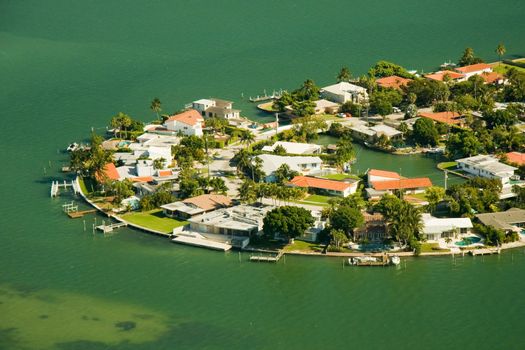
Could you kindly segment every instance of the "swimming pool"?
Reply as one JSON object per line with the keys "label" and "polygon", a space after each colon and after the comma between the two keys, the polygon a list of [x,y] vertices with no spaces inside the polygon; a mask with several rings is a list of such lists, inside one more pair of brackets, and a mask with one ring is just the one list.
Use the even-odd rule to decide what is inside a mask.
{"label": "swimming pool", "polygon": [[125,140],[121,141],[118,144],[118,148],[123,148],[128,147],[131,142],[127,141],[123,141]]}
{"label": "swimming pool", "polygon": [[481,238],[473,236],[469,236],[471,237],[465,237],[460,241],[455,243],[455,245],[460,246],[467,246],[472,244],[479,243],[481,240]]}

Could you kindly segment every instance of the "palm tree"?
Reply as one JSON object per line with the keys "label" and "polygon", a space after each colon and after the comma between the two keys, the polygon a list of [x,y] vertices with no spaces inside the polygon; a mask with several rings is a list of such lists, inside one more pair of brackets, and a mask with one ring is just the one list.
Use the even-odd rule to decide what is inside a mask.
{"label": "palm tree", "polygon": [[210,179],[209,184],[213,193],[223,194],[227,193],[228,189],[223,179],[218,177],[213,177],[215,178]]}
{"label": "palm tree", "polygon": [[161,157],[162,158],[158,158],[153,161],[153,168],[157,170],[165,168],[164,167],[164,165],[166,161],[166,159]]}
{"label": "palm tree", "polygon": [[161,120],[160,119],[160,117],[159,113],[162,109],[161,108],[161,102],[159,98],[155,97],[152,101],[150,107],[150,109],[156,113],[157,115],[157,119]]}
{"label": "palm tree", "polygon": [[130,116],[122,112],[120,112],[116,114],[118,115],[113,116],[111,120],[111,124],[112,128],[114,128],[115,137],[117,136],[116,131],[118,128],[119,132],[119,136],[122,137],[122,130],[127,128],[132,125],[132,120]]}
{"label": "palm tree", "polygon": [[349,82],[351,79],[351,73],[348,67],[344,66],[346,67],[342,67],[338,75],[337,76],[337,82]]}
{"label": "palm tree", "polygon": [[505,55],[506,51],[506,49],[503,43],[499,43],[495,51],[499,57],[500,59],[500,63],[501,65],[501,60],[503,55]]}
{"label": "palm tree", "polygon": [[248,145],[249,145],[255,141],[255,137],[253,133],[249,131],[246,131],[242,133],[241,138],[241,143]]}

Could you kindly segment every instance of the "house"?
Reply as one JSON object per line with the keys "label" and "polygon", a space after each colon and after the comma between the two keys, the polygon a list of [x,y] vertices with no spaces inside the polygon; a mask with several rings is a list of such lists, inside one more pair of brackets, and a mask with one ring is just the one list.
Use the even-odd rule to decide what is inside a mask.
{"label": "house", "polygon": [[496,178],[500,180],[503,187],[510,186],[511,179],[514,175],[514,172],[517,168],[501,163],[496,157],[489,155],[478,155],[472,157],[464,158],[456,160],[458,168],[472,175],[487,178]]}
{"label": "house", "polygon": [[455,112],[449,111],[443,112],[419,112],[418,116],[425,118],[430,119],[436,122],[462,127],[465,125],[465,118],[460,114]]}
{"label": "house", "polygon": [[297,171],[303,175],[312,175],[320,173],[321,171],[323,161],[319,157],[313,156],[281,156],[270,154],[263,154],[256,157],[262,160],[262,170],[266,175],[265,182],[271,182],[275,181],[274,173],[282,164],[287,164],[291,170]]}
{"label": "house", "polygon": [[373,200],[378,199],[385,194],[391,194],[395,191],[402,191],[407,194],[414,194],[421,193],[425,192],[426,188],[431,187],[433,182],[427,177],[421,177],[419,178],[404,178],[393,180],[376,181],[368,184],[370,187],[366,189],[367,194],[369,198]]}
{"label": "house", "polygon": [[233,102],[214,98],[208,99],[202,99],[195,101],[191,104],[192,108],[198,111],[202,116],[210,118],[214,117],[226,119],[240,119],[240,110],[233,109]]}
{"label": "house", "polygon": [[350,180],[347,182],[319,178],[306,176],[295,176],[290,182],[286,184],[291,187],[298,187],[303,188],[324,194],[346,197],[356,192],[358,186],[359,180]]}
{"label": "house", "polygon": [[368,101],[368,94],[366,88],[361,87],[347,82],[341,82],[336,84],[324,87],[320,91],[321,95],[323,98],[336,103],[343,104],[350,101],[356,103],[363,103]]}
{"label": "house", "polygon": [[275,148],[279,146],[283,147],[288,154],[320,154],[323,148],[319,145],[306,143],[278,141],[271,146],[264,146],[261,151],[270,152],[274,152]]}
{"label": "house", "polygon": [[117,181],[121,179],[121,178],[114,163],[107,163],[103,168],[101,172],[98,172],[94,175],[98,182],[104,182],[107,180],[113,181]]}
{"label": "house", "polygon": [[505,77],[505,76],[499,73],[495,72],[485,72],[479,75],[482,77],[486,84],[506,84],[508,80]]}
{"label": "house", "polygon": [[154,175],[156,171],[155,170],[153,166],[153,161],[149,159],[140,159],[142,160],[138,160],[135,167],[136,173],[138,177],[149,177]]}
{"label": "house", "polygon": [[476,64],[460,67],[455,68],[455,71],[465,76],[461,80],[461,81],[466,80],[472,76],[476,75],[480,75],[484,73],[488,73],[492,72],[492,66],[488,64],[484,63],[480,63]]}
{"label": "house", "polygon": [[388,238],[388,234],[387,225],[383,215],[379,213],[372,213],[364,212],[363,214],[364,222],[364,226],[354,229],[353,236],[354,241],[382,241]]}
{"label": "house", "polygon": [[176,218],[183,220],[221,208],[231,207],[233,204],[233,200],[227,196],[214,194],[204,194],[196,197],[188,198],[184,200],[167,204],[161,206],[165,215],[169,217]]}
{"label": "house", "polygon": [[488,213],[477,214],[476,217],[482,224],[486,226],[490,226],[496,229],[505,231],[506,232],[521,232],[523,227],[525,227],[525,210],[517,208],[511,208],[506,211],[502,212]]}
{"label": "house", "polygon": [[271,206],[257,207],[246,205],[239,205],[232,207],[219,209],[200,215],[195,216],[188,219],[191,230],[203,233],[215,234],[242,237],[251,237],[262,234],[263,220],[267,213],[275,207]]}
{"label": "house", "polygon": [[379,124],[371,127],[363,125],[358,125],[350,127],[350,129],[354,138],[367,142],[373,142],[382,136],[386,136],[388,140],[392,141],[398,141],[402,139],[403,133],[394,128],[383,124]]}
{"label": "house", "polygon": [[170,117],[165,121],[164,125],[167,130],[173,132],[177,133],[181,132],[183,134],[187,136],[195,135],[196,136],[202,136],[203,132],[202,127],[203,127],[204,119],[198,111],[193,109],[191,109],[184,112]]}
{"label": "house", "polygon": [[393,180],[397,180],[402,178],[397,172],[387,171],[375,169],[371,169],[367,171],[367,182],[369,185],[374,182],[385,181]]}
{"label": "house", "polygon": [[473,226],[471,220],[468,218],[437,218],[427,213],[423,213],[421,218],[422,224],[421,235],[428,240],[437,240],[443,238],[455,238],[459,234],[466,234],[470,233]]}
{"label": "house", "polygon": [[329,101],[325,99],[321,99],[314,102],[315,104],[314,110],[316,115],[323,114],[336,114],[339,109],[340,105],[337,103]]}
{"label": "house", "polygon": [[517,164],[518,166],[525,165],[525,154],[520,152],[509,152],[505,154],[505,156],[508,162],[513,164]]}
{"label": "house", "polygon": [[449,77],[447,78],[451,80],[459,81],[465,78],[464,74],[448,70],[443,70],[445,71],[440,71],[430,74],[424,75],[424,77],[431,80],[442,81],[446,80],[445,77]]}
{"label": "house", "polygon": [[391,88],[395,89],[400,90],[402,86],[405,86],[413,80],[411,79],[404,78],[394,75],[393,76],[383,77],[376,80],[377,85],[378,85],[384,88]]}
{"label": "house", "polygon": [[375,140],[376,136],[376,132],[370,129],[370,127],[363,125],[357,125],[350,127],[350,128],[352,135],[352,137],[359,140],[367,142],[372,142]]}

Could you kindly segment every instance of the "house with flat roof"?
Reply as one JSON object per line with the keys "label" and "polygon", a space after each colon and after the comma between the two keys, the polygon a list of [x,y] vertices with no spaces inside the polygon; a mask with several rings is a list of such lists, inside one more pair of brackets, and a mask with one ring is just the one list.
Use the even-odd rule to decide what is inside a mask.
{"label": "house with flat roof", "polygon": [[490,226],[496,229],[502,230],[506,232],[521,232],[525,225],[525,210],[517,208],[511,208],[506,211],[502,212],[488,213],[477,214],[476,217],[482,224],[486,226]]}
{"label": "house with flat roof", "polygon": [[287,183],[287,186],[305,188],[312,191],[317,193],[337,196],[346,197],[356,192],[360,180],[349,179],[348,181],[341,181],[331,180],[307,176],[296,176]]}
{"label": "house with flat roof", "polygon": [[218,209],[204,214],[191,217],[188,221],[190,224],[190,229],[197,232],[241,237],[251,237],[262,234],[263,224],[263,220],[267,213],[276,207],[271,206],[257,207],[246,205],[240,205],[232,207]]}
{"label": "house with flat roof", "polygon": [[322,97],[323,98],[336,103],[343,104],[349,101],[356,103],[363,103],[368,101],[368,94],[366,88],[345,82],[341,82],[339,83],[321,88],[320,92]]}
{"label": "house with flat roof", "polygon": [[384,77],[376,79],[376,83],[380,86],[386,88],[391,88],[395,89],[400,90],[402,86],[405,86],[413,80],[411,79],[405,78],[394,75],[392,76]]}
{"label": "house with flat roof", "polygon": [[322,146],[316,144],[302,143],[295,142],[277,141],[273,145],[269,146],[264,146],[261,151],[270,152],[274,152],[275,148],[279,146],[283,147],[288,154],[320,154],[322,150]]}
{"label": "house with flat roof", "polygon": [[514,172],[517,168],[500,162],[499,159],[491,155],[476,155],[478,156],[469,157],[456,160],[458,168],[466,172],[475,176],[500,179],[503,186],[510,185],[511,177],[514,177]]}
{"label": "house with flat roof", "polygon": [[202,128],[204,123],[204,119],[198,111],[193,109],[191,109],[176,115],[170,116],[164,123],[166,130],[172,132],[177,133],[181,132],[183,134],[187,136],[195,135],[196,136],[202,136],[203,132]]}
{"label": "house with flat roof", "polygon": [[468,218],[437,218],[428,213],[423,213],[421,218],[422,228],[420,232],[423,237],[428,240],[437,240],[443,238],[456,238],[458,234],[466,234],[470,233],[473,226],[471,220]]}
{"label": "house with flat roof", "polygon": [[281,165],[286,164],[288,165],[290,169],[298,172],[303,175],[313,175],[321,173],[323,162],[321,158],[314,156],[282,156],[270,154],[263,154],[256,156],[256,157],[262,160],[262,170],[266,175],[265,182],[274,182],[275,178],[274,173]]}
{"label": "house with flat roof", "polygon": [[195,101],[193,101],[191,105],[193,109],[197,110],[202,116],[210,118],[214,117],[226,119],[239,119],[241,110],[233,109],[233,102],[214,98],[209,99],[202,99]]}
{"label": "house with flat roof", "polygon": [[206,213],[217,209],[229,207],[233,205],[233,200],[227,196],[215,194],[206,194],[167,204],[161,206],[165,215],[169,217],[176,218],[183,220],[186,220],[194,216]]}

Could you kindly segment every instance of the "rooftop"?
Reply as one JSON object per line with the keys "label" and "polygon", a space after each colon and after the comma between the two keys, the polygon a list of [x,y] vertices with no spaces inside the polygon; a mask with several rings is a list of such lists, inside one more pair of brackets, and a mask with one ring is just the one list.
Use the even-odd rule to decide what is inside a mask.
{"label": "rooftop", "polygon": [[497,72],[485,72],[480,75],[483,79],[484,79],[485,83],[490,84],[504,80],[505,78],[503,75]]}
{"label": "rooftop", "polygon": [[332,180],[322,179],[313,177],[303,176],[295,176],[288,184],[299,187],[308,188],[316,188],[337,191],[344,191],[352,186],[356,181],[352,181],[352,183],[345,182]]}
{"label": "rooftop", "polygon": [[376,190],[388,190],[409,189],[431,187],[432,185],[431,180],[425,176],[421,178],[411,178],[394,180],[378,181],[373,181],[371,185]]}
{"label": "rooftop", "polygon": [[510,153],[506,153],[507,160],[512,163],[519,164],[517,165],[521,165],[525,164],[525,153],[517,152],[508,152]]}
{"label": "rooftop", "polygon": [[191,126],[195,126],[196,125],[204,122],[204,119],[199,112],[193,109],[191,109],[176,115],[171,116],[166,120],[169,121],[177,121]]}
{"label": "rooftop", "polygon": [[481,71],[487,69],[491,69],[491,65],[484,63],[480,63],[476,64],[460,67],[454,69],[459,72],[464,74],[469,73]]}
{"label": "rooftop", "polygon": [[389,137],[393,137],[398,135],[402,135],[402,132],[401,132],[396,129],[386,125],[382,124],[379,124],[374,126],[370,127],[370,129],[375,131],[379,135],[383,134]]}
{"label": "rooftop", "polygon": [[312,154],[318,152],[321,148],[321,146],[314,144],[305,143],[291,142],[281,141],[277,141],[271,146],[264,146],[262,150],[265,151],[273,152],[277,146],[282,146],[286,151],[286,153],[293,154]]}
{"label": "rooftop", "polygon": [[421,218],[423,225],[422,232],[426,234],[440,233],[456,229],[467,228],[472,228],[473,226],[471,220],[468,218],[437,218],[427,213],[423,213]]}
{"label": "rooftop", "polygon": [[462,123],[462,119],[460,114],[455,112],[447,111],[443,112],[419,112],[419,116],[434,120],[434,121],[442,123],[454,125]]}
{"label": "rooftop", "polygon": [[383,177],[395,179],[401,179],[401,177],[397,172],[387,171],[375,169],[369,169],[367,173],[368,175],[373,176]]}
{"label": "rooftop", "polygon": [[220,209],[204,214],[193,217],[188,220],[191,223],[203,224],[221,228],[245,231],[249,231],[253,229],[262,230],[262,222],[267,212],[274,208],[273,206],[257,207],[246,205],[239,205],[233,207]]}
{"label": "rooftop", "polygon": [[102,173],[98,173],[97,172],[96,177],[99,182],[101,182],[107,179],[112,180],[119,180],[120,176],[114,163],[107,163],[104,167],[102,171]]}
{"label": "rooftop", "polygon": [[521,223],[525,222],[525,210],[517,208],[512,208],[504,212],[488,213],[477,214],[476,216],[483,224],[487,226],[491,226],[497,229],[508,230],[513,230],[515,224]]}
{"label": "rooftop", "polygon": [[408,83],[412,81],[412,79],[408,79],[394,75],[393,76],[385,77],[377,79],[376,82],[378,85],[386,88],[390,88],[399,89],[403,86],[407,85]]}
{"label": "rooftop", "polygon": [[430,74],[425,75],[424,77],[430,79],[439,81],[443,81],[445,76],[447,76],[451,79],[453,80],[457,79],[464,78],[464,75],[460,73],[452,71],[446,70],[444,71],[440,71]]}
{"label": "rooftop", "polygon": [[469,157],[456,160],[456,162],[461,163],[487,171],[493,174],[503,173],[510,172],[517,170],[517,168],[501,163],[496,157],[489,155],[476,155],[478,156]]}
{"label": "rooftop", "polygon": [[291,170],[300,171],[304,170],[299,166],[304,164],[308,165],[313,164],[322,164],[321,158],[314,156],[281,156],[270,154],[263,154],[256,156],[263,161],[262,166],[262,170],[268,175],[272,174],[276,170],[283,164],[288,164]]}
{"label": "rooftop", "polygon": [[336,84],[328,86],[322,88],[321,91],[325,91],[336,94],[342,94],[346,92],[353,93],[366,93],[366,88],[345,82],[341,82]]}

